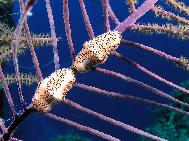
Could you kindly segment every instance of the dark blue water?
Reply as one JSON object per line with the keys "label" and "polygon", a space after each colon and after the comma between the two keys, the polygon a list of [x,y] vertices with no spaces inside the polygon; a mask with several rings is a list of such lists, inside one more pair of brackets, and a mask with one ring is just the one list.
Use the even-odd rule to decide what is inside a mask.
{"label": "dark blue water", "polygon": [[[153,110],[156,108],[127,101],[104,97],[91,92],[81,90],[77,88],[73,88],[66,97],[80,104],[93,110],[115,119],[144,130],[148,126],[155,121]],[[58,135],[66,133],[71,130],[83,136],[95,141],[100,141],[101,139],[75,129],[62,123],[57,122],[37,114],[33,114],[25,120],[21,126],[16,130],[16,136],[27,141],[40,141],[47,140]],[[171,81],[177,84],[181,83],[189,78],[189,74],[181,69],[159,57],[144,51],[127,46],[120,46],[117,51],[125,55],[136,61],[150,70]],[[77,76],[77,81],[83,83],[108,90],[155,100],[162,102],[166,102],[166,101],[144,90],[126,82],[94,72],[90,72],[85,74],[81,74]],[[137,140],[138,136],[106,123],[84,113],[62,104],[58,104],[52,111],[52,113],[77,122],[81,124],[89,126],[119,138],[125,141],[133,141]],[[179,57],[182,55],[189,58],[189,49],[187,40],[183,41],[163,35],[143,35],[127,31],[124,34],[124,38],[148,45],[172,55]],[[172,93],[173,89],[158,81],[148,76],[142,72],[125,63],[120,61],[114,57],[110,56],[107,62],[100,67],[104,68],[111,69],[151,85],[168,93]],[[64,29],[62,1],[52,1],[52,6],[56,29],[57,36],[62,38],[58,43],[58,47],[61,67],[69,67],[71,64],[70,54]],[[69,2],[71,26],[72,30],[72,36],[75,49],[77,53],[81,50],[83,43],[89,39],[82,17],[78,1],[74,0]],[[46,34],[50,34],[50,29],[46,10],[44,1],[40,0],[32,10],[33,16],[28,18],[29,27],[32,32],[38,34],[42,33]],[[105,32],[101,3],[97,0],[86,1],[86,6],[95,34],[98,35]],[[54,64],[48,62],[52,62],[53,56],[52,47],[48,46],[49,47],[40,47],[36,50],[39,61],[41,65],[50,64],[46,67],[42,67],[43,77],[47,76],[54,71]],[[128,10],[128,5],[125,4],[125,0],[112,0],[111,3],[113,9],[118,18],[122,21],[129,15]],[[32,62],[30,52],[26,51],[25,55],[19,56],[19,62],[20,66],[29,67],[19,70],[22,72],[31,73],[35,73],[34,69],[29,69],[33,65]],[[155,17],[150,11],[144,17],[139,20],[140,23],[147,22],[165,23],[165,21]],[[30,103],[37,84],[30,86],[24,86],[24,96],[29,104]],[[15,101],[18,101],[16,86],[11,86]],[[13,65],[10,61],[6,66],[6,71],[10,72],[14,72],[14,70],[9,68]],[[18,12],[20,7],[16,4],[14,12]],[[18,20],[19,16],[14,16],[15,20]],[[114,29],[115,25],[113,23],[111,29]],[[16,102],[19,109],[20,102]],[[7,116],[11,115],[7,112]]]}

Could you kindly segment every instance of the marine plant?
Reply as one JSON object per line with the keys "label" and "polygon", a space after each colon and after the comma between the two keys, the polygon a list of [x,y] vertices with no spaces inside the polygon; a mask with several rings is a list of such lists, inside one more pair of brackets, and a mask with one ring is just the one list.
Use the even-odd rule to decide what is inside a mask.
{"label": "marine plant", "polygon": [[[120,44],[132,46],[141,49],[159,56],[167,60],[188,71],[189,67],[189,60],[185,57],[175,57],[166,53],[146,45],[125,39],[124,33],[126,29],[139,32],[164,34],[179,38],[184,40],[188,38],[188,26],[189,20],[186,18],[165,10],[155,4],[159,1],[157,0],[145,0],[137,9],[135,0],[128,0],[130,7],[130,15],[122,22],[119,21],[112,9],[108,0],[102,0],[102,5],[104,13],[105,33],[102,34],[95,37],[95,35],[89,19],[85,5],[83,0],[79,0],[81,10],[89,37],[84,44],[82,49],[76,56],[71,34],[71,28],[69,20],[69,11],[68,0],[63,0],[63,10],[65,30],[70,51],[70,55],[72,60],[72,64],[70,68],[64,68],[60,69],[59,59],[57,45],[58,39],[55,31],[54,20],[50,3],[50,0],[45,0],[46,4],[46,8],[48,15],[51,32],[52,47],[54,56],[55,72],[44,78],[43,77],[38,59],[34,49],[34,45],[27,21],[28,12],[30,11],[38,0],[27,0],[25,4],[23,0],[19,0],[21,16],[16,28],[11,39],[11,48],[15,70],[15,77],[17,81],[19,97],[22,108],[20,111],[17,110],[8,87],[2,68],[0,66],[0,79],[3,87],[13,115],[13,120],[7,127],[2,121],[0,124],[2,131],[1,140],[5,140],[14,139],[14,132],[23,120],[27,118],[32,113],[36,112],[50,118],[77,128],[90,134],[95,135],[102,139],[116,141],[121,140],[117,138],[92,128],[58,116],[48,112],[58,103],[63,103],[107,122],[123,129],[144,137],[154,140],[164,141],[167,140],[139,129],[133,126],[114,119],[84,107],[66,98],[67,93],[71,90],[73,86],[82,89],[94,92],[104,95],[108,97],[113,97],[119,99],[126,100],[159,107],[174,111],[178,114],[188,115],[189,114],[186,110],[177,108],[178,105],[188,108],[188,104],[158,89],[138,80],[136,80],[120,73],[98,67],[102,64],[105,63],[109,56],[111,55],[125,62],[148,75],[164,83],[173,88],[175,88],[184,93],[189,95],[189,90],[172,82],[167,80],[125,56],[116,51]],[[131,83],[149,92],[165,98],[166,99],[177,104],[174,106],[151,100],[102,89],[77,82],[77,76],[80,72],[84,73],[88,71],[95,71],[99,73],[109,75]],[[29,47],[39,83],[35,93],[32,99],[32,103],[28,105],[25,101],[23,94],[21,76],[19,69],[17,54],[19,51],[20,44],[23,33]],[[174,20],[178,22],[177,26],[169,24],[164,25],[152,24],[140,24],[136,21],[149,11],[152,11],[163,18],[170,20]],[[188,15],[188,7],[183,3],[173,0],[164,0],[170,5],[184,14]],[[113,30],[109,20],[109,16],[117,26]]]}

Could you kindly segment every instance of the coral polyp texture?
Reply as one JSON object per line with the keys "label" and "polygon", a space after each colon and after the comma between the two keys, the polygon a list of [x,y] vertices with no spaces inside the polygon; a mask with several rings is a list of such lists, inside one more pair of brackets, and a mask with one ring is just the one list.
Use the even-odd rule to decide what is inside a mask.
{"label": "coral polyp texture", "polygon": [[[103,13],[99,15],[99,11],[95,12],[98,16],[92,14],[88,15],[87,10],[88,7],[83,0],[74,1],[62,0],[62,5],[63,20],[54,21],[58,16],[54,18],[53,13],[60,12],[52,10],[51,3],[61,5],[56,1],[44,0],[46,15],[43,17],[38,17],[37,22],[45,22],[41,18],[49,19],[44,23],[49,25],[50,29],[49,34],[37,34],[30,26],[32,22],[28,24],[38,13],[41,16],[41,12],[36,12],[34,7],[43,5],[42,1],[30,0],[9,1],[4,1],[0,0],[0,5],[4,11],[4,5],[18,3],[20,7],[20,16],[15,28],[7,26],[1,21],[0,26],[0,63],[2,64],[8,61],[7,65],[13,62],[13,73],[7,72],[5,67],[0,66],[0,81],[5,93],[5,96],[10,107],[6,112],[9,117],[2,117],[6,119],[0,120],[0,141],[19,140],[23,137],[18,136],[16,130],[22,128],[18,128],[25,119],[35,113],[65,124],[92,135],[97,137],[103,140],[115,141],[126,140],[136,140],[125,138],[125,132],[128,133],[136,134],[149,140],[165,141],[169,138],[155,132],[151,133],[125,123],[127,118],[132,117],[128,111],[129,104],[126,110],[119,105],[123,103],[117,101],[113,106],[108,103],[108,97],[114,98],[118,100],[162,108],[180,116],[189,116],[188,110],[189,106],[188,101],[174,97],[161,90],[163,84],[167,87],[175,88],[184,95],[189,94],[189,89],[178,85],[164,77],[168,74],[167,66],[158,66],[158,69],[153,69],[157,74],[129,58],[130,54],[137,58],[138,54],[130,53],[128,48],[126,57],[119,52],[125,48],[118,46],[124,46],[136,48],[144,51],[141,56],[148,52],[167,61],[177,69],[184,68],[180,71],[189,71],[189,62],[187,57],[179,51],[173,51],[178,57],[165,53],[167,48],[162,50],[146,45],[151,39],[153,34],[156,37],[154,45],[160,46],[160,41],[167,35],[171,39],[176,37],[177,42],[180,38],[184,42],[188,40],[189,32],[188,6],[178,0],[163,0],[168,5],[164,5],[157,0],[148,0],[140,1],[141,5],[135,0],[126,0],[129,10],[124,10],[125,13],[114,13],[114,8],[111,6],[113,1],[105,0],[100,0]],[[129,86],[121,92],[116,92],[118,87],[122,88],[122,83],[117,84],[112,81],[104,82],[97,78],[91,78],[90,72],[116,78],[122,81],[130,83],[155,96],[153,101],[151,96],[143,98],[141,89],[139,97],[125,94],[125,92]],[[110,133],[104,133],[110,131],[107,125],[101,131],[88,126],[98,125],[98,120],[92,120],[93,122],[88,124],[85,119],[69,111],[69,118],[74,116],[79,120],[76,122],[58,115],[66,114],[67,109],[63,105],[76,109],[87,114],[110,124],[116,126]],[[149,80],[153,79],[159,81],[158,86],[156,83],[149,85],[148,81],[144,82],[135,79],[125,75],[121,68],[128,69],[132,67],[145,73]],[[92,92],[105,96],[103,100],[96,101],[95,96],[89,95],[93,101],[84,100],[74,93],[81,93],[80,89]],[[53,60],[54,64],[53,69],[49,65],[42,65],[41,57],[48,58],[49,52],[43,52],[44,48],[35,49],[39,46],[53,46],[45,50],[52,51]],[[69,14],[69,3],[75,6],[79,4],[81,16],[83,17],[83,21],[75,22],[69,20],[77,19],[78,12],[72,7],[72,12]],[[58,52],[63,50],[59,47],[66,46],[64,41],[63,43],[58,36],[63,37],[61,40],[67,40],[67,45],[69,46],[70,58],[66,60],[67,54]],[[82,33],[77,33],[77,37],[73,36],[75,32],[72,32],[75,26],[83,28],[80,24],[84,25],[89,37],[83,36],[84,32],[80,29]],[[103,110],[107,105],[109,109],[100,113],[81,105],[87,105],[88,104],[83,102],[89,102],[91,107],[98,105]],[[148,39],[144,42],[142,37],[140,41],[135,37],[132,32],[151,34]],[[33,71],[24,72],[21,60],[28,64],[28,58],[31,62]],[[109,85],[106,87],[116,91],[105,90],[92,85],[93,79],[100,86],[104,87],[103,83]],[[151,12],[151,16],[146,19],[151,22],[153,13],[159,17],[151,23],[140,23],[146,21],[145,16]],[[150,66],[158,64],[158,61],[153,62],[153,55],[148,61],[144,60],[140,57],[143,64],[151,62]],[[29,49],[31,57],[27,54],[27,60],[21,59],[20,54],[23,54],[26,49]],[[94,19],[103,25],[97,24],[97,28],[93,28],[90,19]],[[32,94],[28,94],[25,87],[35,88]],[[119,21],[117,14],[125,15],[123,23]],[[38,26],[39,23],[34,25],[40,33],[45,26]],[[144,120],[135,114],[133,120],[144,122]],[[80,83],[82,77],[86,80],[86,76],[89,84]],[[164,101],[158,102],[159,98],[163,98],[172,104],[165,103]],[[121,61],[131,66],[119,66]],[[118,116],[113,114],[113,110],[116,112],[123,110]],[[77,103],[72,101],[73,97],[81,100]],[[40,130],[40,140],[47,140],[45,137],[41,139],[43,134]],[[30,140],[37,140],[35,135],[32,134]],[[78,123],[82,118],[86,125]],[[16,84],[17,90],[9,86]],[[87,4],[92,3],[98,3],[93,1],[86,1]],[[165,71],[166,73],[158,74],[159,70]],[[174,74],[173,79],[178,76],[180,80],[179,74]],[[108,66],[110,69],[105,69],[100,66]],[[169,11],[171,6],[176,12]],[[116,63],[110,62],[117,57]],[[163,39],[163,46],[168,45]],[[61,31],[64,24],[65,33]],[[136,75],[137,79],[141,79],[141,76]],[[116,72],[111,69],[116,69],[121,72]],[[131,111],[136,112],[134,106]],[[0,15],[0,19],[5,16],[7,15]],[[104,18],[102,23],[101,19],[102,14]],[[44,126],[51,125],[46,122]],[[116,8],[121,11],[121,6]],[[55,30],[60,27],[60,32]],[[115,5],[120,1],[114,1]],[[54,26],[57,24],[62,24],[61,26]],[[77,44],[75,38],[77,38],[79,44]],[[138,93],[137,89],[131,89]],[[74,18],[69,16],[74,14]],[[131,41],[130,36],[135,41]],[[145,44],[137,43],[141,41]],[[100,123],[99,127],[104,127]],[[103,106],[100,102],[104,101]],[[144,17],[140,22],[139,19]],[[171,46],[172,50],[176,49]],[[104,114],[113,116],[109,117]],[[13,14],[9,12],[9,16]],[[100,29],[104,26],[104,30]],[[60,33],[64,35],[56,35]],[[34,85],[38,82],[38,86]],[[128,112],[127,116],[124,112]],[[181,45],[181,40],[178,45]],[[45,127],[43,129],[50,129]],[[121,129],[119,132],[117,128]],[[33,17],[27,18],[32,15]],[[29,12],[34,14],[28,14]],[[131,70],[125,71],[130,72]]]}
{"label": "coral polyp texture", "polygon": [[80,72],[86,72],[91,70],[97,66],[98,64],[102,64],[105,63],[105,62],[112,51],[115,51],[118,47],[120,43],[122,35],[117,31],[110,31],[108,32],[103,34],[96,37],[91,40],[88,41],[83,44],[83,48],[82,49],[76,57],[75,57],[73,65],[73,68]]}
{"label": "coral polyp texture", "polygon": [[32,102],[35,109],[39,111],[47,112],[51,110],[54,105],[60,102],[63,102],[67,93],[72,87],[75,81],[75,75],[73,70],[72,69],[64,68],[59,70],[58,70],[53,73],[48,77],[39,82],[37,89],[33,98],[32,97]]}

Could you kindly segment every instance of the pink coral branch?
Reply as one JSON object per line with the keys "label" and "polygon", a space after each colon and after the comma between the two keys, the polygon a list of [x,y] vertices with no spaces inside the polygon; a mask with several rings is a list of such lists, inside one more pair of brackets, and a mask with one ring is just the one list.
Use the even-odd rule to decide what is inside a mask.
{"label": "pink coral branch", "polygon": [[107,122],[112,124],[113,125],[123,128],[125,130],[127,130],[131,132],[142,136],[153,140],[165,141],[166,140],[161,138],[148,133],[134,127],[127,124],[123,123],[119,121],[108,117],[93,111],[84,107],[82,107],[82,106],[67,99],[64,102],[70,106],[75,108],[79,110],[94,116],[95,117],[96,117]]}
{"label": "pink coral branch", "polygon": [[189,108],[189,104],[183,102],[169,95],[158,89],[148,85],[144,83],[139,81],[126,76],[120,73],[115,72],[110,70],[104,69],[97,67],[99,68],[94,69],[98,72],[101,73],[108,75],[110,75],[117,78],[121,79],[130,83],[132,83],[139,87],[143,88],[145,90],[160,96],[165,98],[175,103],[179,104],[183,106],[187,106],[185,107]]}
{"label": "pink coral branch", "polygon": [[131,60],[117,52],[113,52],[112,54],[119,59],[124,61],[140,70],[152,77],[168,85],[181,91],[185,93],[189,94],[189,90],[186,89],[177,85],[172,82],[168,81],[165,79],[152,72],[148,70],[144,67],[143,67],[135,62]]}
{"label": "pink coral branch", "polygon": [[54,21],[53,17],[52,10],[50,3],[50,0],[45,0],[46,4],[46,7],[48,15],[50,27],[51,30],[52,40],[53,49],[54,57],[55,70],[61,69],[60,68],[59,59],[57,45],[57,39],[55,30]]}
{"label": "pink coral branch", "polygon": [[16,116],[16,112],[14,103],[10,93],[9,88],[3,73],[2,67],[0,65],[0,80],[4,90],[9,104],[14,117]]}
{"label": "pink coral branch", "polygon": [[72,59],[73,61],[75,54],[75,50],[73,44],[71,35],[71,31],[69,19],[69,13],[68,0],[63,0],[63,12],[64,18],[65,28],[68,44],[69,44],[70,52]]}
{"label": "pink coral branch", "polygon": [[115,29],[116,30],[120,32],[121,33],[123,33],[127,28],[131,26],[141,17],[147,12],[154,7],[154,4],[159,0],[146,0],[139,8],[135,10],[135,12],[130,15],[130,16],[125,19],[125,21],[124,21],[118,25]]}
{"label": "pink coral branch", "polygon": [[106,33],[108,31],[110,31],[110,27],[109,18],[109,14],[108,10],[109,0],[102,0],[102,5],[104,13],[105,29]]}
{"label": "pink coral branch", "polygon": [[167,60],[177,64],[185,68],[189,68],[189,64],[183,63],[179,60],[181,59],[167,54],[163,52],[158,50],[142,44],[127,40],[123,39],[122,38],[121,43],[132,46],[133,47],[134,47],[145,50],[146,51],[150,52],[163,58]]}
{"label": "pink coral branch", "polygon": [[89,17],[87,13],[87,11],[85,7],[84,1],[83,0],[79,0],[82,13],[86,28],[88,32],[88,34],[91,40],[92,39],[94,38],[94,32],[90,22]]}
{"label": "pink coral branch", "polygon": [[150,100],[137,97],[128,95],[120,94],[122,93],[112,92],[98,88],[91,86],[79,83],[76,83],[75,86],[82,89],[94,92],[98,94],[99,94],[109,97],[117,98],[123,100],[131,101],[133,102],[145,104],[147,105],[159,107],[168,109],[168,110],[177,112],[178,113],[189,116],[189,112],[184,111],[169,105],[160,103],[155,101]]}
{"label": "pink coral branch", "polygon": [[[29,27],[27,23],[27,20],[25,20],[24,23],[24,27],[26,35],[27,40],[30,50],[32,57],[32,58],[36,72],[36,74],[39,80],[42,80],[43,79],[40,67],[39,66],[39,62],[37,56],[35,52],[34,47],[32,43],[33,40],[32,39],[30,32]],[[23,0],[19,0],[21,9],[21,13],[23,13],[25,11],[24,4]]]}
{"label": "pink coral branch", "polygon": [[109,14],[116,25],[120,24],[120,21],[119,20],[114,13],[109,3],[108,4],[108,8]]}
{"label": "pink coral branch", "polygon": [[103,139],[111,141],[120,141],[120,140],[116,138],[111,136],[99,131],[89,127],[82,125],[67,119],[60,117],[57,116],[49,113],[44,114],[49,118],[62,122],[66,124],[74,127],[82,131],[84,131],[92,135],[95,135]]}

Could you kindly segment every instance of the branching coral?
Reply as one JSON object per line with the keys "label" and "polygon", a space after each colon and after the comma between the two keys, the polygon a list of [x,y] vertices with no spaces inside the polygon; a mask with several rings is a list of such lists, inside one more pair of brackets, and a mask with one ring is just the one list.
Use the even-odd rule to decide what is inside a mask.
{"label": "branching coral", "polygon": [[[43,79],[42,73],[37,56],[34,49],[34,45],[39,45],[39,38],[42,43],[49,43],[46,38],[40,38],[32,36],[27,21],[27,12],[32,9],[37,0],[27,0],[24,6],[23,0],[19,0],[21,12],[21,16],[14,33],[9,36],[6,35],[6,29],[8,28],[3,29],[2,40],[4,42],[12,40],[11,48],[11,52],[7,54],[13,53],[13,61],[15,69],[15,78],[17,81],[18,87],[18,91],[23,108],[18,114],[15,108],[15,105],[8,87],[8,80],[12,80],[13,78],[6,79],[1,67],[0,70],[0,79],[13,114],[14,118],[10,125],[6,128],[1,137],[1,140],[8,140],[14,135],[12,134],[24,119],[28,117],[31,113],[36,112],[58,121],[72,126],[93,135],[95,135],[103,139],[115,141],[121,140],[117,138],[92,128],[85,126],[64,118],[55,115],[47,112],[53,108],[55,104],[61,102],[104,121],[128,131],[153,140],[165,141],[167,140],[139,129],[135,127],[99,113],[78,104],[68,99],[65,99],[66,94],[74,87],[90,91],[110,97],[156,106],[188,116],[189,114],[186,110],[177,108],[178,105],[188,108],[188,104],[178,99],[173,97],[158,89],[120,73],[105,69],[99,68],[98,65],[105,63],[106,59],[111,55],[122,61],[127,63],[137,69],[173,88],[175,88],[189,95],[189,90],[178,85],[166,79],[151,71],[129,58],[124,56],[116,51],[120,43],[121,43],[150,52],[174,63],[188,70],[188,60],[184,57],[175,57],[153,48],[139,43],[127,40],[121,39],[125,30],[150,31],[154,33],[163,33],[167,35],[174,35],[184,39],[188,39],[188,24],[188,20],[184,18],[155,6],[158,0],[146,0],[142,5],[135,9],[135,1],[129,0],[128,2],[131,8],[131,13],[123,22],[119,22],[110,5],[108,0],[102,0],[102,5],[104,13],[104,23],[106,32],[95,37],[95,35],[83,0],[79,0],[81,9],[90,40],[83,44],[83,48],[77,56],[74,47],[70,23],[68,0],[63,0],[63,10],[65,29],[66,34],[72,60],[72,64],[70,68],[65,68],[59,69],[59,59],[57,47],[57,40],[51,6],[49,0],[45,0],[51,31],[51,35],[53,50],[55,68],[55,72]],[[147,99],[128,95],[99,88],[77,82],[77,73],[82,72],[93,71],[93,70],[99,73],[118,78],[131,83],[146,90],[147,91],[165,98],[166,99],[177,104],[172,106]],[[34,66],[39,83],[32,101],[33,105],[26,106],[22,90],[22,81],[33,83],[37,79],[27,79],[27,77],[21,75],[17,55],[18,55],[20,46],[23,42],[28,44],[30,49]],[[156,24],[139,24],[136,22],[150,10],[169,19],[177,20],[183,24],[176,25],[166,24],[166,26],[160,26]],[[186,12],[187,7],[175,1],[170,1],[175,3],[174,7]],[[109,19],[110,16],[117,26],[111,32],[111,25]],[[23,27],[24,32],[21,31]]]}

